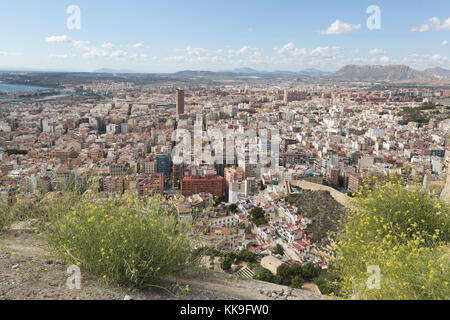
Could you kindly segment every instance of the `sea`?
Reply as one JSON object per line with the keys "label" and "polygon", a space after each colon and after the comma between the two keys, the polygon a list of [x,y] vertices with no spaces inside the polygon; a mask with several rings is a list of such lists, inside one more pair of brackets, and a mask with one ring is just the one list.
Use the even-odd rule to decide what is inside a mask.
{"label": "sea", "polygon": [[33,86],[20,85],[10,84],[6,84],[0,83],[0,92],[15,92],[28,91],[32,91],[47,90],[48,88]]}

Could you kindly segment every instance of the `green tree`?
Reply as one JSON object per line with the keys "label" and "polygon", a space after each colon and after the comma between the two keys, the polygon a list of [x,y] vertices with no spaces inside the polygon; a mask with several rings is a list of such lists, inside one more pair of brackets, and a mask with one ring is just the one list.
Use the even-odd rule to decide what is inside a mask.
{"label": "green tree", "polygon": [[232,204],[229,206],[229,210],[233,213],[237,212],[238,208],[236,204]]}
{"label": "green tree", "polygon": [[282,263],[277,269],[277,273],[276,274],[280,279],[281,284],[286,285],[290,285],[291,282],[294,276],[292,274],[290,265],[286,263]]}
{"label": "green tree", "polygon": [[312,281],[312,280],[320,275],[321,268],[318,265],[317,267],[312,263],[307,263],[302,269],[302,274],[304,279],[307,280]]}
{"label": "green tree", "polygon": [[267,224],[267,219],[265,218],[265,214],[263,209],[259,207],[256,207],[250,211],[249,217],[252,222],[257,226]]}
{"label": "green tree", "polygon": [[240,261],[250,262],[254,262],[256,261],[256,257],[254,253],[253,253],[247,249],[243,249],[237,256],[237,259]]}
{"label": "green tree", "polygon": [[274,282],[274,275],[267,269],[260,267],[255,273],[253,279],[268,282]]}
{"label": "green tree", "polygon": [[226,256],[221,263],[221,266],[222,270],[226,271],[231,269],[231,267],[233,263],[234,259],[233,259],[228,256]]}
{"label": "green tree", "polygon": [[290,287],[291,286],[293,288],[301,289],[303,287],[304,281],[298,274],[297,276],[296,276],[292,279]]}
{"label": "green tree", "polygon": [[253,221],[260,219],[265,218],[264,211],[262,208],[258,207],[256,207],[250,211],[250,219]]}
{"label": "green tree", "polygon": [[297,276],[303,279],[303,267],[298,264],[290,264],[284,263],[278,267],[277,270],[277,276],[278,276],[280,280],[280,284],[286,285],[290,285],[293,279]]}
{"label": "green tree", "polygon": [[278,244],[277,244],[275,248],[275,253],[283,256],[284,254],[284,249],[282,245]]}

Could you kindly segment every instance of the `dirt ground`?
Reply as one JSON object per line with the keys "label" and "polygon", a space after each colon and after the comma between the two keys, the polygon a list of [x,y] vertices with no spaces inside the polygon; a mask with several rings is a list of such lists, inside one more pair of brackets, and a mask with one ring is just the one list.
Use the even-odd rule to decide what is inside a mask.
{"label": "dirt ground", "polygon": [[[172,300],[176,299],[189,300],[262,300],[275,299],[273,292],[292,291],[290,295],[282,299],[293,300],[311,300],[324,299],[324,297],[309,291],[289,289],[289,288],[259,281],[238,279],[230,275],[220,272],[204,271],[174,279],[169,280],[162,285],[167,289],[153,288],[143,291],[132,290],[108,285],[86,274],[81,274],[81,290],[72,290],[66,287],[67,280],[70,275],[66,273],[69,266],[55,259],[50,253],[40,235],[18,231],[11,231],[0,234],[0,300],[122,300],[126,299],[141,300]],[[187,284],[190,288],[189,293],[185,289]]]}

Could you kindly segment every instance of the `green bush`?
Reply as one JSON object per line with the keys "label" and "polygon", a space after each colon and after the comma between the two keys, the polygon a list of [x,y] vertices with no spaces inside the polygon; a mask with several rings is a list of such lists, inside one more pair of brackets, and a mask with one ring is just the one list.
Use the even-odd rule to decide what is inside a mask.
{"label": "green bush", "polygon": [[301,289],[302,288],[304,284],[304,280],[299,276],[298,275],[296,276],[292,279],[290,287],[291,286],[293,288]]}
{"label": "green bush", "polygon": [[302,277],[302,268],[300,265],[296,264],[292,264],[282,263],[277,269],[277,275],[279,278],[280,284],[289,286],[294,278],[297,276]]}
{"label": "green bush", "polygon": [[255,274],[253,278],[253,279],[268,282],[275,283],[275,277],[269,270],[262,267],[263,266],[259,266],[254,269]]}
{"label": "green bush", "polygon": [[305,280],[311,281],[319,276],[322,270],[321,267],[317,266],[317,268],[313,263],[309,263],[305,265],[304,265],[302,269],[302,275]]}
{"label": "green bush", "polygon": [[[321,272],[319,276],[313,279],[315,284],[317,285],[320,291],[323,295],[338,295],[340,294],[335,294],[339,292],[337,286],[334,284],[339,282],[339,280],[333,272]],[[328,267],[331,269],[333,268]]]}
{"label": "green bush", "polygon": [[4,202],[0,200],[0,232],[1,232],[6,229],[11,222],[11,216],[10,211],[6,204],[2,203]]}
{"label": "green bush", "polygon": [[[335,293],[345,297],[355,296],[362,299],[449,299],[450,265],[449,249],[450,229],[450,209],[448,203],[423,191],[422,186],[407,187],[399,181],[389,181],[382,184],[377,184],[372,188],[367,184],[362,192],[359,192],[353,203],[356,208],[348,218],[340,222],[335,251],[336,257],[333,262],[332,274],[335,278],[329,287],[335,287]],[[368,288],[365,284],[370,275],[368,271],[368,266],[379,266],[381,274],[380,290]]]}
{"label": "green bush", "polygon": [[255,254],[248,250],[249,249],[245,249],[241,251],[240,251],[238,255],[237,254],[237,258],[239,261],[250,262],[256,262],[256,258]]}
{"label": "green bush", "polygon": [[222,260],[221,265],[222,270],[226,271],[231,269],[231,267],[234,261],[235,260],[228,256],[227,256]]}
{"label": "green bush", "polygon": [[257,226],[267,224],[267,219],[265,218],[265,214],[263,209],[259,207],[256,207],[250,211],[250,221],[252,221]]}
{"label": "green bush", "polygon": [[279,244],[277,244],[275,250],[275,254],[284,255],[284,248]]}
{"label": "green bush", "polygon": [[50,245],[59,256],[70,263],[79,265],[81,269],[111,282],[132,287],[141,288],[156,284],[162,277],[172,274],[176,274],[196,265],[197,261],[192,255],[193,241],[188,235],[193,231],[190,225],[180,223],[172,205],[161,197],[151,197],[145,204],[135,196],[104,199],[94,197],[83,197],[68,211],[56,213],[50,217],[51,224],[47,233],[47,237]]}

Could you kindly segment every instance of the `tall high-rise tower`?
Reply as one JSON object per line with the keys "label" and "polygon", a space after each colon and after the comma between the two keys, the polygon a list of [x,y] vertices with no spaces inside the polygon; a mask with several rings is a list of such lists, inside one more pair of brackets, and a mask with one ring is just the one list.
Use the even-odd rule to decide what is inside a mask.
{"label": "tall high-rise tower", "polygon": [[176,94],[177,95],[176,102],[177,115],[181,115],[184,114],[185,105],[184,96],[184,90],[182,89],[177,89]]}

